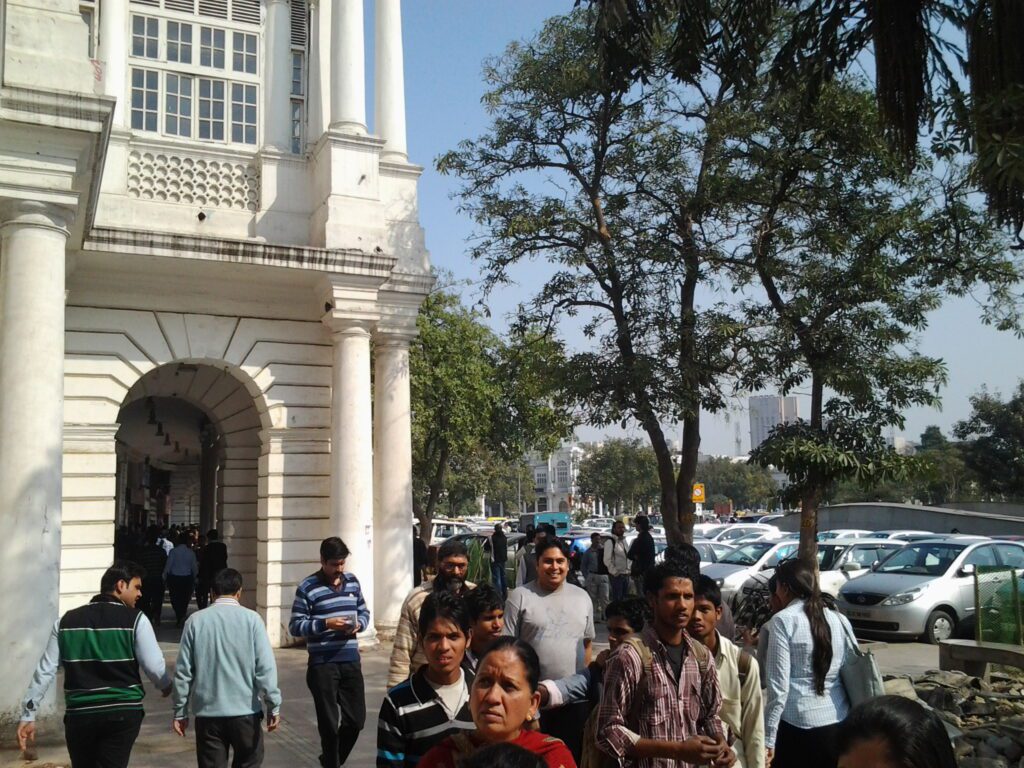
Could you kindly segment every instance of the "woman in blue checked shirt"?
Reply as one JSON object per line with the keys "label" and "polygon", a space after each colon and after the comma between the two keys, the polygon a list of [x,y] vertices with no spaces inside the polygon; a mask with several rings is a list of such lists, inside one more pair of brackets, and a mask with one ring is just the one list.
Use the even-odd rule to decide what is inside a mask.
{"label": "woman in blue checked shirt", "polygon": [[780,564],[774,575],[776,586],[775,595],[781,608],[770,622],[767,655],[767,697],[765,707],[767,758],[771,768],[837,768],[837,728],[851,708],[839,675],[849,647],[848,637],[853,635],[844,616],[824,606],[813,570],[799,561],[787,561]]}

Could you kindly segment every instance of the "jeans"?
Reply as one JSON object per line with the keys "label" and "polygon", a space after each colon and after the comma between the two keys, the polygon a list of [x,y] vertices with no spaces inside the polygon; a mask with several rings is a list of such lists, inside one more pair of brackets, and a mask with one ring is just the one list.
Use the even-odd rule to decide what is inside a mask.
{"label": "jeans", "polygon": [[360,662],[347,662],[310,665],[307,670],[306,681],[314,701],[322,750],[321,761],[322,768],[338,768],[345,763],[365,724],[364,684]]}
{"label": "jeans", "polygon": [[594,605],[594,614],[595,620],[599,621],[604,619],[604,613],[609,601],[609,577],[604,574],[591,573],[587,576],[585,584],[587,591]]}
{"label": "jeans", "polygon": [[144,715],[142,709],[134,709],[104,713],[68,715],[64,717],[66,743],[73,768],[124,768],[128,766],[132,748],[138,736]]}
{"label": "jeans", "polygon": [[196,748],[198,768],[227,768],[229,748],[233,751],[232,768],[257,768],[262,765],[264,754],[261,712],[249,715],[230,717],[196,717],[195,723],[196,735]]}
{"label": "jeans", "polygon": [[609,576],[610,582],[611,601],[619,601],[629,596],[629,588],[630,578],[627,574]]}
{"label": "jeans", "polygon": [[507,598],[506,566],[506,562],[491,562],[491,568],[492,584],[494,587],[503,598]]}
{"label": "jeans", "polygon": [[167,585],[170,596],[170,601],[173,608],[178,626],[182,625],[187,614],[194,587],[194,579],[192,575],[183,576],[167,575]]}

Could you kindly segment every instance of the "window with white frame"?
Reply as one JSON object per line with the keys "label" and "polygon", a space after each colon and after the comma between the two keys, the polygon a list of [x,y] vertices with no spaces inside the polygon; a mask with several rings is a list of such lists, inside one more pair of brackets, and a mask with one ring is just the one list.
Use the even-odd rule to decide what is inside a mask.
{"label": "window with white frame", "polygon": [[159,19],[151,16],[132,15],[132,56],[139,58],[154,59],[159,59]]}
{"label": "window with white frame", "polygon": [[305,56],[303,52],[293,50],[291,56],[291,87],[290,91],[291,123],[291,151],[295,154],[302,154],[304,145],[305,97]]}
{"label": "window with white frame", "polygon": [[192,24],[173,21],[167,21],[167,61],[188,64],[192,63]]}
{"label": "window with white frame", "polygon": [[563,488],[568,487],[569,481],[569,468],[568,463],[564,460],[560,460],[557,464],[556,472],[558,485]]}
{"label": "window with white frame", "polygon": [[232,67],[233,72],[243,72],[249,74],[257,74],[257,57],[258,37],[254,34],[236,32],[233,32]]}
{"label": "window with white frame", "polygon": [[159,71],[133,67],[131,75],[131,124],[133,129],[154,132],[158,130],[159,96]]}
{"label": "window with white frame", "polygon": [[[177,138],[255,146],[259,140],[260,97],[262,63],[259,0],[131,0],[130,93],[130,124],[134,130],[158,133]],[[96,0],[81,0],[83,6]]]}

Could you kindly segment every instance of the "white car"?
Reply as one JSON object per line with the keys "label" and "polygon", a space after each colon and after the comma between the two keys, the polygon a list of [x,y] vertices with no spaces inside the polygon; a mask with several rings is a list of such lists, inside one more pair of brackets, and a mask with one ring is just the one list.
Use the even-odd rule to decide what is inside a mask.
{"label": "white car", "polygon": [[872,534],[872,538],[881,539],[893,539],[905,541],[909,541],[918,537],[932,537],[937,535],[931,532],[916,530],[890,529],[892,530],[884,530],[876,531]]}
{"label": "white car", "polygon": [[453,536],[461,534],[468,534],[476,532],[472,526],[463,522],[447,520],[434,520],[432,523],[432,529],[429,544],[432,547],[436,547]]}
{"label": "white car", "polygon": [[722,599],[735,609],[738,602],[735,598],[739,595],[744,584],[750,576],[763,570],[774,569],[778,563],[796,555],[799,544],[795,541],[784,541],[760,540],[742,545],[712,565],[701,569],[701,573],[715,580],[722,592]]}
{"label": "white car", "polygon": [[819,542],[829,541],[842,538],[848,539],[857,538],[865,538],[875,536],[873,532],[862,529],[833,529],[819,532],[817,538]]}
{"label": "white car", "polygon": [[838,539],[830,541],[818,549],[835,547],[836,551],[825,563],[819,556],[819,582],[822,591],[837,597],[841,587],[851,580],[871,572],[872,568],[903,547],[906,543],[899,540],[880,538],[858,538],[856,539]]}
{"label": "white car", "polygon": [[606,517],[585,518],[577,528],[590,529],[597,531],[610,531],[615,521],[614,518]]}
{"label": "white car", "polygon": [[717,541],[728,544],[732,544],[738,539],[748,534],[753,533],[759,534],[762,539],[777,538],[783,534],[779,529],[774,526],[759,524],[748,524],[738,523],[724,526],[723,530],[717,531],[711,535],[705,537],[710,540]]}

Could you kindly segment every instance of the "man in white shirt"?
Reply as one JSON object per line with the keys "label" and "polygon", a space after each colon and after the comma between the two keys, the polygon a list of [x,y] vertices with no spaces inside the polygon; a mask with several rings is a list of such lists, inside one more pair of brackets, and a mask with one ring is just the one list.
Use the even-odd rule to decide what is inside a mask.
{"label": "man in white shirt", "polygon": [[720,718],[727,727],[730,744],[736,755],[738,768],[766,768],[764,725],[764,710],[758,663],[755,659],[717,631],[718,623],[722,615],[722,602],[720,589],[711,577],[700,575],[695,584],[695,604],[688,628],[689,633],[707,647],[714,657],[722,699]]}
{"label": "man in white shirt", "polygon": [[628,549],[625,539],[625,524],[621,521],[616,521],[612,528],[612,537],[604,543],[604,563],[607,568],[610,582],[610,601],[618,601],[624,599],[628,596],[629,586],[630,562],[628,558]]}

